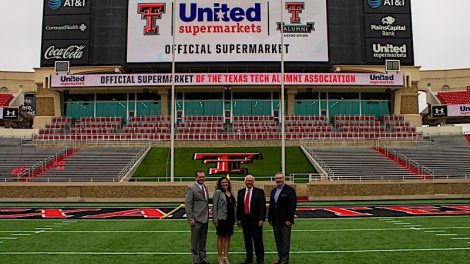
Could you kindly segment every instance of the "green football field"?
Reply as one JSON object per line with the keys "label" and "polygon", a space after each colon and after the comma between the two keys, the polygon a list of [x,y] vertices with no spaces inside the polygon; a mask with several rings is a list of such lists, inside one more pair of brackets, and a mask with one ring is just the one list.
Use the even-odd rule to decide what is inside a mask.
{"label": "green football field", "polygon": [[[281,151],[281,147],[244,147],[242,148],[231,147],[227,148],[175,148],[175,176],[182,179],[193,180],[194,173],[199,170],[206,171],[212,167],[216,167],[216,163],[208,164],[203,164],[202,160],[193,160],[193,153],[261,153],[263,159],[257,160],[253,160],[253,162],[248,164],[242,164],[241,167],[248,169],[248,172],[256,177],[270,177],[280,170]],[[144,180],[149,177],[152,180],[166,180],[169,176],[169,148],[152,148],[137,170],[134,174],[134,179]],[[314,168],[305,156],[300,147],[286,147],[286,173],[316,173]],[[308,176],[296,178],[296,182],[307,182]],[[236,177],[241,175],[230,175]]]}
{"label": "green football field", "polygon": [[[189,242],[189,229],[186,220],[17,220],[0,220],[0,263],[22,263],[26,264],[51,263],[100,263],[109,264],[142,263],[190,263]],[[341,219],[299,219],[294,226],[292,238],[291,263],[470,263],[470,216],[456,216],[454,217],[413,217]],[[240,263],[245,258],[241,232],[237,228],[233,238],[230,257],[231,263]],[[276,259],[272,232],[269,226],[265,226],[264,236],[266,255],[266,263],[270,263]],[[217,262],[214,227],[210,225],[207,247],[211,263]]]}

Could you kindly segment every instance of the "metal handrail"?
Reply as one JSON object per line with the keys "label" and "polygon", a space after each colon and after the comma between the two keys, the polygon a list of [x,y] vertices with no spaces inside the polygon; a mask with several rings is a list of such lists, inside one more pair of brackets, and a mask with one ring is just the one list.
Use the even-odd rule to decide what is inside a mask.
{"label": "metal handrail", "polygon": [[69,151],[69,147],[64,147],[58,152],[54,153],[54,155],[49,156],[43,160],[33,165],[18,176],[18,179],[29,178],[31,178],[33,173],[38,169],[40,168],[44,169],[46,165],[57,160],[58,158]]}
{"label": "metal handrail", "polygon": [[[411,176],[401,175],[403,176],[386,177],[388,176],[378,176],[374,178],[362,176],[350,176],[344,177],[338,176],[332,177],[328,180],[337,181],[358,181],[362,182],[379,181],[388,182],[420,180],[419,178]],[[87,180],[83,180],[77,181],[77,179],[72,177],[40,177],[34,179],[34,182],[61,182],[65,183],[70,182],[106,182],[115,183],[119,182],[115,177],[104,180],[104,179],[96,177],[92,177]],[[470,175],[460,176],[440,175],[436,175],[425,181],[444,180],[470,180]],[[144,182],[148,181],[159,182],[169,182],[166,177],[133,177],[130,182]],[[186,182],[193,181],[194,177],[176,177],[174,182]],[[266,181],[273,182],[275,181],[274,176],[267,176],[265,177],[256,177],[256,181]],[[14,178],[0,178],[0,182],[21,182],[21,180]],[[243,181],[244,177],[238,177],[232,176],[230,180]],[[209,177],[211,176],[205,178],[209,181],[216,181],[220,177]],[[314,181],[317,181],[318,174],[310,174]],[[294,178],[288,176],[288,180],[294,182]]]}
{"label": "metal handrail", "polygon": [[387,148],[383,148],[387,151],[391,153],[396,157],[397,161],[400,160],[404,160],[408,167],[409,165],[410,164],[417,169],[422,174],[426,174],[432,177],[435,175],[435,172],[431,169],[408,157],[404,154],[403,153],[399,153],[396,149]]}
{"label": "metal handrail", "polygon": [[135,154],[132,158],[120,172],[119,172],[117,177],[118,181],[121,181],[126,175],[129,171],[134,165],[150,147],[145,147],[147,148],[142,148],[139,152]]}

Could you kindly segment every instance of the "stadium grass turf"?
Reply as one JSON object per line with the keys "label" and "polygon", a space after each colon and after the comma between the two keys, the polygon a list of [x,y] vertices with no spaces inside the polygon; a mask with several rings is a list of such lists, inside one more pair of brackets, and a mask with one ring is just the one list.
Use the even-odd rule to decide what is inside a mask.
{"label": "stadium grass turf", "polygon": [[[106,264],[125,263],[190,263],[189,244],[189,229],[186,221],[170,220],[130,220],[105,220],[95,221],[91,220],[73,221],[46,220],[42,221],[18,220],[0,221],[0,263],[64,263],[77,264],[102,263]],[[291,263],[305,264],[310,263],[466,263],[470,257],[470,241],[451,239],[470,237],[470,216],[460,217],[411,217],[393,218],[397,221],[420,225],[419,229],[415,228],[408,228],[384,218],[336,219],[298,219],[293,229]],[[231,263],[240,263],[245,258],[241,232],[237,227],[231,245]],[[264,232],[266,263],[270,263],[276,259],[275,248],[271,228],[266,224]],[[216,262],[216,237],[212,223],[209,230],[207,247],[211,264]],[[457,236],[441,236],[425,231],[440,231]],[[39,231],[46,226],[53,226],[50,230]],[[13,240],[3,239],[6,237],[17,237]],[[22,233],[31,235],[27,236],[18,236]]]}
{"label": "stadium grass turf", "polygon": [[[199,170],[208,171],[208,169],[215,166],[214,164],[205,164],[200,160],[193,160],[193,154],[198,152],[201,153],[224,153],[249,152],[262,153],[262,160],[255,160],[250,164],[243,164],[242,167],[246,167],[250,173],[255,176],[270,177],[280,170],[281,147],[251,147],[237,148],[231,147],[229,148],[175,148],[175,177],[183,177],[188,180],[193,180],[194,173]],[[169,174],[169,148],[152,148],[149,153],[134,174],[134,177],[146,177],[167,179]],[[315,169],[304,155],[300,147],[286,147],[286,173],[314,173]],[[309,177],[297,178],[295,182],[307,182]],[[230,175],[236,177],[241,175]]]}

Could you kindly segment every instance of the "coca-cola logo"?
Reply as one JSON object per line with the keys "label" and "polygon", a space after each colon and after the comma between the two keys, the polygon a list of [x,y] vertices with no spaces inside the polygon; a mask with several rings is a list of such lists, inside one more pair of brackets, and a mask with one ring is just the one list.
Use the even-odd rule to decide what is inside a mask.
{"label": "coca-cola logo", "polygon": [[56,59],[73,60],[73,59],[77,60],[81,59],[84,55],[84,51],[86,47],[86,45],[71,45],[65,48],[57,48],[53,45],[46,49],[44,56],[45,59]]}

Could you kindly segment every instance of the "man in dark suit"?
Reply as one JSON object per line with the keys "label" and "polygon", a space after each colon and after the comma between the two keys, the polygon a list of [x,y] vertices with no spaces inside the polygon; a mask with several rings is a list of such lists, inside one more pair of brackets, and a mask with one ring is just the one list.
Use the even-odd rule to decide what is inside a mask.
{"label": "man in dark suit", "polygon": [[246,260],[241,264],[253,264],[253,244],[255,251],[257,264],[264,264],[263,226],[266,216],[266,199],[264,191],[262,189],[254,187],[255,178],[251,175],[247,175],[245,178],[245,183],[246,187],[238,191],[237,214],[237,223],[243,230],[244,240],[246,252]]}
{"label": "man in dark suit", "polygon": [[206,256],[206,244],[208,228],[208,217],[209,213],[208,204],[208,190],[204,183],[205,181],[205,173],[199,170],[196,174],[194,183],[187,187],[185,198],[185,209],[187,216],[188,222],[191,227],[191,242],[192,264],[207,264],[209,263]]}
{"label": "man in dark suit", "polygon": [[294,222],[294,217],[297,203],[297,199],[295,189],[285,184],[285,176],[281,171],[275,174],[276,187],[271,191],[270,198],[270,203],[268,213],[268,220],[273,229],[279,259],[272,264],[289,264],[289,257],[291,233],[291,229]]}

